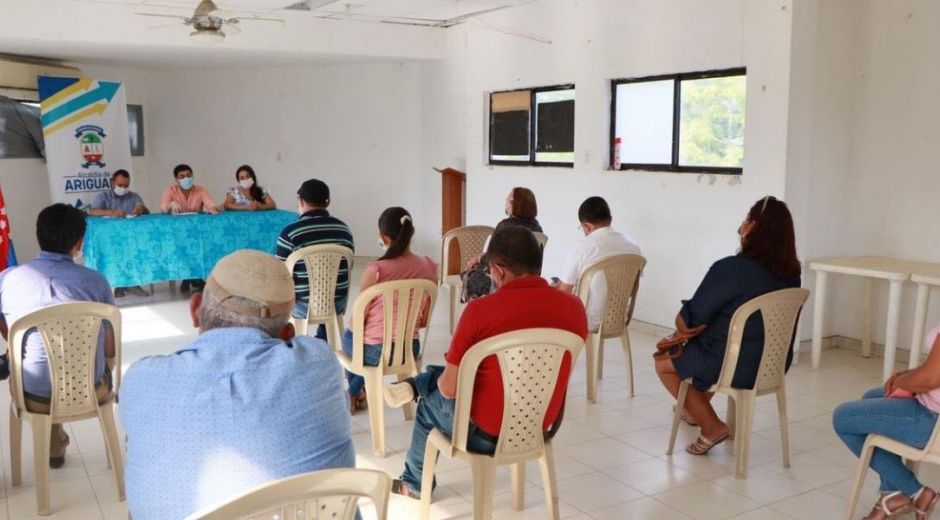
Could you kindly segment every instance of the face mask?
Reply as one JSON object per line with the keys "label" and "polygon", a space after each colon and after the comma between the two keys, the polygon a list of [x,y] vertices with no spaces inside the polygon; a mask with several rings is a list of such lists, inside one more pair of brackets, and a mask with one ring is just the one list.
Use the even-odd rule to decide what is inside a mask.
{"label": "face mask", "polygon": [[122,196],[126,195],[129,191],[129,189],[125,187],[115,186],[113,190],[116,195],[118,196]]}
{"label": "face mask", "polygon": [[191,177],[186,177],[179,180],[179,184],[182,189],[187,190],[191,189],[193,186],[193,178]]}
{"label": "face mask", "polygon": [[383,252],[388,250],[388,246],[380,239],[378,239],[377,242],[379,248],[383,250]]}
{"label": "face mask", "polygon": [[249,179],[240,180],[239,183],[240,187],[244,189],[248,189],[252,187],[254,184],[254,180],[249,178]]}

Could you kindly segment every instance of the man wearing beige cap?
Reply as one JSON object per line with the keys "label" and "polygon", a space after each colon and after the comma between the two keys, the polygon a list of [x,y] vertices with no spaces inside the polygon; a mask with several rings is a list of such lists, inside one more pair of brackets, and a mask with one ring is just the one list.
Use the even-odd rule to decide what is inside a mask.
{"label": "man wearing beige cap", "polygon": [[291,275],[273,255],[243,249],[220,260],[208,278],[204,292],[192,295],[189,309],[200,336],[171,355],[142,358],[128,369],[120,395],[120,416],[127,438],[126,486],[128,509],[135,520],[183,518],[198,510],[232,498],[262,483],[300,473],[336,467],[354,467],[355,461],[341,367],[325,342],[309,336],[295,337],[289,319],[295,298]]}

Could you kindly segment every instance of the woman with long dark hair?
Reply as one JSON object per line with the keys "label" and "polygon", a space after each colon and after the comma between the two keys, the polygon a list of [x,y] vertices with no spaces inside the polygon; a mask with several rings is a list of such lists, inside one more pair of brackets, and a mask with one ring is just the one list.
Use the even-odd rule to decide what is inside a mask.
{"label": "woman with long dark hair", "polygon": [[267,191],[258,185],[256,175],[252,167],[248,165],[242,165],[236,170],[235,177],[238,184],[231,188],[227,194],[224,204],[225,210],[234,210],[251,211],[275,209],[276,203]]}
{"label": "woman with long dark hair", "polygon": [[[360,294],[370,287],[378,283],[406,279],[424,279],[436,282],[438,270],[436,262],[425,256],[414,255],[411,251],[411,242],[415,232],[412,217],[408,211],[400,207],[391,207],[385,210],[378,219],[379,245],[385,252],[379,259],[367,265],[361,279]],[[384,308],[382,302],[374,301],[367,308],[364,324],[364,354],[363,361],[365,365],[377,366],[381,357],[384,328]],[[366,399],[363,377],[346,371],[346,376],[349,384],[350,406],[353,412],[363,407]],[[348,327],[342,337],[342,349],[352,357],[353,341],[353,333]],[[420,351],[420,344],[417,329],[411,346],[416,357]],[[354,318],[350,314],[350,321]]]}
{"label": "woman with long dark hair", "polygon": [[[686,346],[677,357],[658,356],[655,365],[656,371],[667,390],[676,398],[683,379],[693,378],[683,413],[688,423],[701,427],[701,436],[685,450],[693,455],[705,455],[712,447],[728,439],[729,429],[712,408],[707,390],[717,382],[723,362],[731,318],[738,308],[751,299],[776,290],[800,286],[801,266],[796,254],[795,239],[792,217],[785,203],[768,195],[755,203],[738,229],[740,240],[740,252],[713,263],[691,300],[684,301],[677,318],[675,338],[688,340]],[[740,388],[753,388],[763,350],[763,324],[761,315],[750,316],[745,325],[741,351],[732,386]],[[792,345],[785,365],[789,368],[792,356]]]}

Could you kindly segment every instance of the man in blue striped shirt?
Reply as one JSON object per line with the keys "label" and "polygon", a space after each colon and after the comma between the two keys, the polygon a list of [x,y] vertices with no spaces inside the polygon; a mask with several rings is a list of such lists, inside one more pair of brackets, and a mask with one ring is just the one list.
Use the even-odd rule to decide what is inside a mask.
{"label": "man in blue striped shirt", "polygon": [[[309,179],[303,183],[297,192],[300,216],[299,220],[285,227],[281,232],[277,241],[276,256],[283,261],[293,252],[307,246],[326,244],[334,244],[354,249],[353,237],[348,225],[331,215],[327,210],[330,200],[330,192],[328,186],[320,179]],[[300,262],[294,267],[295,301],[292,315],[297,318],[306,318],[307,314],[310,287],[305,266]],[[334,301],[337,313],[344,313],[348,302],[349,275],[347,263],[343,261],[340,266]],[[317,338],[326,339],[326,331],[324,326],[320,325],[316,334]]]}

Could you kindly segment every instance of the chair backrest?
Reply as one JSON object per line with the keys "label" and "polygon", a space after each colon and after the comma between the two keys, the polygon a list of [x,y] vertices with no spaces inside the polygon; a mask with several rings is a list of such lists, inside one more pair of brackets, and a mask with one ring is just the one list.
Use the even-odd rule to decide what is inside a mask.
{"label": "chair backrest", "polygon": [[730,322],[727,347],[719,379],[717,385],[723,387],[731,387],[738,361],[746,322],[756,311],[761,313],[764,329],[764,342],[763,351],[755,382],[754,389],[759,392],[779,387],[784,377],[786,359],[793,340],[796,323],[801,310],[809,295],[809,291],[801,288],[790,288],[771,292],[749,300],[736,310]]}
{"label": "chair backrest", "polygon": [[587,268],[581,275],[578,285],[578,295],[583,303],[587,306],[591,285],[595,277],[603,274],[606,281],[606,299],[603,316],[598,331],[603,338],[620,336],[632,317],[641,274],[646,264],[646,260],[643,256],[636,254],[618,254],[596,262]]}
{"label": "chair backrest", "polygon": [[347,272],[352,272],[353,251],[349,248],[333,244],[324,244],[304,247],[291,253],[285,261],[285,265],[289,272],[293,274],[295,266],[298,262],[302,262],[306,267],[309,291],[308,312],[308,319],[325,321],[336,315],[335,306],[335,295],[337,281],[342,261],[347,260]]}
{"label": "chair backrest", "polygon": [[544,249],[547,244],[549,237],[545,234],[540,232],[536,232],[532,231],[535,236],[540,246],[540,248],[544,250]]}
{"label": "chair backrest", "polygon": [[568,331],[549,328],[532,328],[501,334],[477,343],[466,352],[459,365],[452,442],[455,450],[466,451],[474,384],[480,363],[487,357],[496,355],[502,376],[504,395],[503,419],[494,456],[498,465],[531,459],[539,455],[544,448],[543,423],[560,374],[564,353],[570,353],[572,368],[584,344],[583,338]]}
{"label": "chair backrest", "polygon": [[384,520],[386,516],[392,481],[386,473],[375,470],[344,468],[318,471],[292,476],[262,485],[224,504],[206,509],[189,516],[187,520],[240,520],[244,519],[271,520],[301,519],[306,520],[351,520],[356,516],[358,497],[370,498],[374,504],[378,520]]}
{"label": "chair backrest", "polygon": [[114,363],[115,380],[113,384],[114,395],[119,391],[121,374],[121,314],[117,307],[103,303],[89,302],[74,302],[54,305],[30,313],[16,320],[9,328],[10,362],[11,368],[10,391],[17,410],[25,410],[25,398],[23,392],[22,358],[24,341],[28,332],[35,329],[42,339],[49,367],[51,384],[50,414],[51,418],[65,418],[97,413],[98,403],[95,390],[95,368],[99,337],[105,331],[101,322],[108,322],[113,330],[115,352]]}
{"label": "chair backrest", "polygon": [[452,241],[456,240],[459,253],[459,260],[458,271],[462,271],[471,257],[484,251],[484,246],[488,238],[492,235],[494,228],[490,226],[480,225],[453,228],[443,236],[441,257],[442,263],[440,282],[447,277],[450,270],[450,245]]}
{"label": "chair backrest", "polygon": [[404,367],[414,367],[414,360],[411,346],[417,329],[430,323],[431,314],[436,301],[438,287],[434,282],[424,279],[408,279],[380,283],[370,287],[364,291],[356,298],[353,309],[353,367],[361,369],[363,361],[363,349],[358,346],[363,344],[365,323],[369,306],[381,303],[383,307],[383,365],[387,371],[393,372]]}

